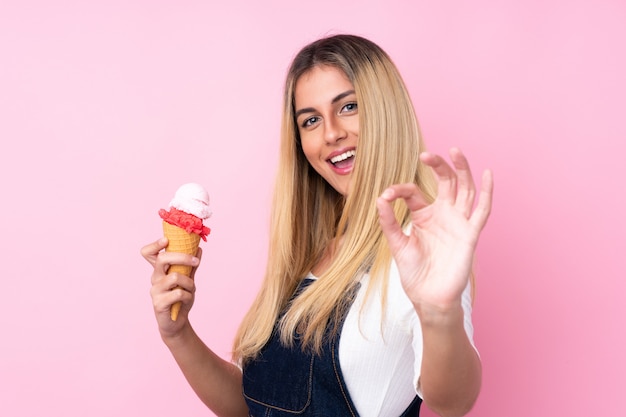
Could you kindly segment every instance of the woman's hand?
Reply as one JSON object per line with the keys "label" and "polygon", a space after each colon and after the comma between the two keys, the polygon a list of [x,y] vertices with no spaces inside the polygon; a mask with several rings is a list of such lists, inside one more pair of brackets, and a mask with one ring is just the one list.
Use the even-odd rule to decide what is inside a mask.
{"label": "woman's hand", "polygon": [[[152,299],[154,311],[162,338],[166,339],[176,337],[188,323],[188,314],[193,304],[195,291],[194,275],[202,255],[202,251],[200,247],[195,257],[188,254],[163,251],[168,244],[167,238],[162,238],[141,248],[141,254],[154,268],[151,278],[152,287],[150,292]],[[176,273],[166,274],[169,267],[174,264],[179,265],[188,265],[194,267],[190,277]],[[173,321],[170,316],[171,305],[179,301],[183,303],[177,320]]]}
{"label": "woman's hand", "polygon": [[[483,172],[481,189],[475,209],[475,186],[468,162],[459,149],[454,148],[449,151],[454,169],[440,156],[425,152],[420,155],[420,160],[432,168],[438,178],[438,195],[433,203],[428,204],[415,184],[394,185],[385,190],[377,200],[380,223],[398,267],[404,289],[418,312],[446,313],[460,306],[462,293],[467,285],[472,268],[474,255],[480,233],[486,223],[491,209],[493,189],[493,177],[490,171]],[[396,220],[390,204],[397,199],[403,199],[411,213],[411,232],[406,236]]]}

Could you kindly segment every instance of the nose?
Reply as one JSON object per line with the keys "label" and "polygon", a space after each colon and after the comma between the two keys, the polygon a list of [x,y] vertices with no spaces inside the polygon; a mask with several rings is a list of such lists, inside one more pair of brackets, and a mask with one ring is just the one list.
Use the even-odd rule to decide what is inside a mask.
{"label": "nose", "polygon": [[345,138],[347,134],[340,121],[335,117],[328,117],[325,119],[324,130],[324,138],[327,143],[331,144]]}

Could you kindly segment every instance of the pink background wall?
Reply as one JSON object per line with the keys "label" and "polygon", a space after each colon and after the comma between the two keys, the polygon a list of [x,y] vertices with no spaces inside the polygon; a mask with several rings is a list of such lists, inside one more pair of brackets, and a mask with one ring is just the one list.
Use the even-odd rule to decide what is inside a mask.
{"label": "pink background wall", "polygon": [[46,417],[133,415],[208,415],[189,388],[158,336],[148,293],[150,269],[139,255],[139,247],[161,235],[157,209],[165,205],[178,185],[191,180],[205,184],[211,194],[214,214],[192,319],[199,334],[219,353],[227,356],[235,329],[259,284],[265,260],[269,201],[276,158],[282,79],[292,55],[304,44],[326,33],[349,32],[368,36],[389,51],[407,80],[430,148],[441,152],[456,144],[467,152],[476,170],[492,167],[496,176],[495,208],[479,248],[478,293],[475,305],[476,340],[484,362],[484,387],[472,416],[624,416],[621,400],[626,386],[624,274],[625,223],[624,160],[626,137],[626,3],[622,0],[574,1],[319,1],[311,3],[288,0],[233,2],[172,1],[3,1],[0,5],[0,258],[2,267],[0,330],[0,416]]}

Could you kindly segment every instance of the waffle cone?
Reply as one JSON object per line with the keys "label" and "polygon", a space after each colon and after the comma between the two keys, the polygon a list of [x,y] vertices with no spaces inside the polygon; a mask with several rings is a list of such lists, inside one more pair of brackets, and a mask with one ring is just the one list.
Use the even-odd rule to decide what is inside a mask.
{"label": "waffle cone", "polygon": [[[199,247],[200,237],[197,233],[190,233],[183,229],[163,221],[163,229],[164,235],[168,240],[168,246],[164,249],[168,252],[186,253],[195,256]],[[185,265],[171,265],[167,272],[169,273],[176,272],[183,275],[190,276],[192,271],[192,267]],[[178,302],[173,304],[171,310],[171,320],[176,321],[182,304]]]}

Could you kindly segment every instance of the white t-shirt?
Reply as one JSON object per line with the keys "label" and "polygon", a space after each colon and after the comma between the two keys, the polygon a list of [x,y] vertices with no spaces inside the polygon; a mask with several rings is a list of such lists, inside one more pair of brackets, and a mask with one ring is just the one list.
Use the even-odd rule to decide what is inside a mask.
{"label": "white t-shirt", "polygon": [[[339,361],[346,385],[357,410],[361,417],[397,417],[405,410],[417,394],[421,396],[418,385],[420,375],[423,345],[420,321],[411,302],[402,287],[396,264],[392,262],[389,278],[386,315],[384,324],[381,328],[382,313],[380,285],[374,290],[364,306],[365,296],[369,282],[369,274],[362,278],[360,288],[346,318],[341,334],[339,348]],[[473,346],[473,328],[471,320],[471,289],[469,283],[462,296],[462,305],[464,312],[464,328]],[[308,278],[316,279],[311,273]]]}

